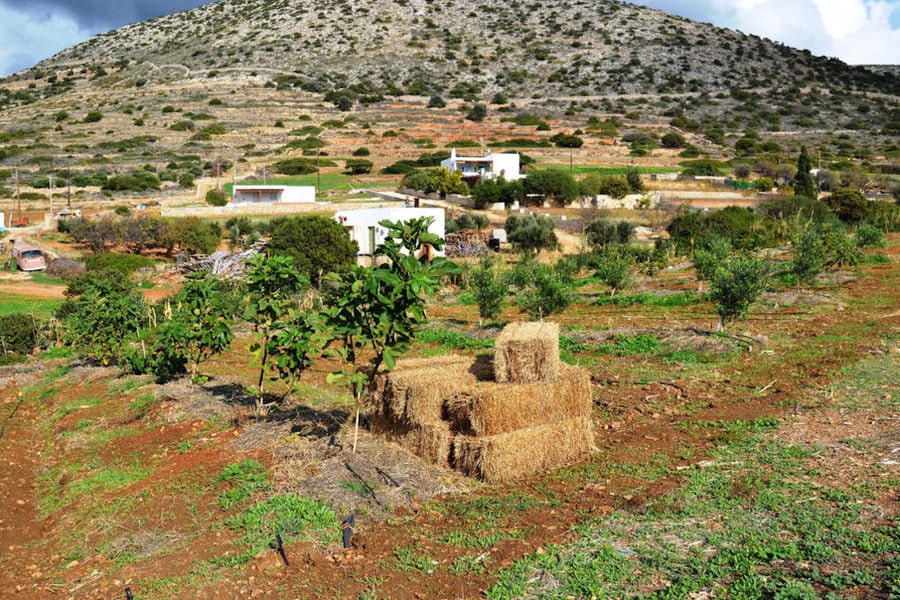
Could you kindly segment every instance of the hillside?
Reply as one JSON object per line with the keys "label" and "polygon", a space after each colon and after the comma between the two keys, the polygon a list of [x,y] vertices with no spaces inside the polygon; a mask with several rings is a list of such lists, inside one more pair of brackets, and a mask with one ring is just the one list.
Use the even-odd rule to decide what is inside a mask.
{"label": "hillside", "polygon": [[[223,0],[188,11],[135,24],[92,38],[0,83],[0,167],[19,166],[33,182],[62,167],[111,172],[151,164],[156,168],[189,163],[211,175],[216,164],[246,161],[249,167],[272,162],[271,155],[301,153],[302,137],[321,136],[328,154],[341,156],[362,143],[378,142],[372,160],[386,164],[464,138],[495,143],[511,135],[531,141],[553,135],[507,122],[516,115],[529,112],[547,120],[554,130],[588,129],[593,138],[575,156],[588,163],[608,154],[609,140],[628,141],[640,132],[682,131],[704,153],[728,159],[740,153],[734,143],[749,136],[772,163],[794,160],[799,142],[816,145],[825,161],[868,161],[877,164],[896,164],[899,80],[890,70],[854,67],[766,40],[613,0],[588,0],[567,4],[512,2],[485,7],[467,0],[440,3],[421,0],[343,2]],[[485,103],[489,114],[482,124],[461,119],[473,103]],[[565,159],[539,150],[536,157],[551,162]],[[299,117],[317,129],[294,127]],[[400,132],[396,139],[383,140],[385,132]],[[649,156],[672,158],[663,151]]]}

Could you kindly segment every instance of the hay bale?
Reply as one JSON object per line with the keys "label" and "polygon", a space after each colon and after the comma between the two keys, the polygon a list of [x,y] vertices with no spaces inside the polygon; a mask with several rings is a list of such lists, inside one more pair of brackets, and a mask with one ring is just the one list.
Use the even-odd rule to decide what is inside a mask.
{"label": "hay bale", "polygon": [[472,387],[449,398],[446,403],[446,416],[451,422],[453,431],[478,436],[489,436],[534,426],[590,416],[592,407],[590,377],[586,370],[562,365],[559,377],[555,381],[513,384],[500,384],[492,382],[479,382]]}
{"label": "hay bale", "polygon": [[559,354],[559,324],[547,322],[527,322],[525,323],[513,323],[505,327],[496,339],[494,349],[494,368],[495,380],[499,383],[525,383],[537,381],[550,381],[558,376],[560,363]]}
{"label": "hay bale", "polygon": [[453,442],[453,466],[465,473],[489,483],[509,483],[543,470],[558,468],[590,456],[593,439],[592,423],[590,417],[581,417],[490,436],[480,437],[457,435]]}
{"label": "hay bale", "polygon": [[379,377],[372,395],[373,412],[383,414],[386,418],[404,423],[426,425],[441,420],[444,402],[447,398],[472,385],[478,381],[473,371],[473,358],[464,356],[450,355],[410,361],[405,365],[398,364],[395,370]]}
{"label": "hay bale", "polygon": [[429,463],[446,467],[450,467],[450,460],[453,438],[449,423],[445,421],[436,421],[425,424],[416,424],[402,423],[392,420],[381,415],[372,415],[370,419],[370,431],[388,441],[395,443]]}

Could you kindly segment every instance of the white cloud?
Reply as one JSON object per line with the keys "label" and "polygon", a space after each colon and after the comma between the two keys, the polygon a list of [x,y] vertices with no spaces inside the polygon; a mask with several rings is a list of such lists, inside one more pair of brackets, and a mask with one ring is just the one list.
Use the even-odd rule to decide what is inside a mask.
{"label": "white cloud", "polygon": [[793,47],[810,50],[813,54],[835,57],[851,64],[900,64],[900,28],[892,28],[892,21],[899,26],[897,0],[632,0],[638,4],[642,4],[698,20],[766,37]]}
{"label": "white cloud", "polygon": [[0,38],[3,42],[0,46],[0,76],[26,68],[66,48],[90,37],[91,33],[80,28],[70,19],[47,13],[38,15],[19,11],[0,4]]}

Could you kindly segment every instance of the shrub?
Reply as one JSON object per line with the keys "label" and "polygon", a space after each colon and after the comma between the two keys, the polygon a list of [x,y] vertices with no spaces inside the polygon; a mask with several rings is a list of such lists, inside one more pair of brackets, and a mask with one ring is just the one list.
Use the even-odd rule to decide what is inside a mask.
{"label": "shrub", "polygon": [[273,166],[274,172],[282,174],[292,176],[316,173],[318,168],[315,160],[305,158],[295,157],[276,162]]}
{"label": "shrub", "polygon": [[573,134],[557,133],[549,139],[558,147],[565,148],[581,148],[583,145],[583,139]]}
{"label": "shrub", "polygon": [[734,258],[730,258],[723,262],[716,271],[710,282],[710,298],[713,302],[719,315],[718,331],[722,331],[727,320],[742,319],[746,317],[751,307],[765,290],[769,280],[769,270],[767,265],[761,260],[751,256],[741,256]]}
{"label": "shrub", "polygon": [[206,192],[205,198],[208,205],[215,206],[225,206],[229,203],[223,191],[216,189],[211,189]]}
{"label": "shrub", "polygon": [[151,258],[134,254],[105,252],[87,256],[85,259],[85,266],[88,271],[103,271],[107,272],[114,271],[121,274],[121,276],[128,276],[140,269],[152,267],[155,263]]}
{"label": "shrub", "polygon": [[355,157],[365,157],[370,155],[370,150],[366,147],[359,147],[353,151],[352,155]]}
{"label": "shrub", "polygon": [[6,353],[25,355],[30,353],[37,347],[40,325],[33,315],[21,313],[0,316],[0,356]]}
{"label": "shrub", "polygon": [[349,266],[355,263],[359,245],[350,239],[346,229],[334,219],[320,215],[290,217],[278,220],[274,226],[269,247],[273,254],[292,257],[295,268],[308,277],[312,284],[318,286],[323,276],[328,273],[345,271]]}
{"label": "shrub", "polygon": [[366,174],[371,172],[373,167],[373,162],[365,159],[347,159],[345,162],[346,173],[353,175]]}
{"label": "shrub", "polygon": [[98,122],[102,120],[103,116],[102,112],[94,110],[88,112],[85,117],[83,121],[85,123],[94,123]]}
{"label": "shrub", "polygon": [[686,143],[685,137],[676,132],[666,132],[660,140],[661,147],[673,149],[685,147]]}
{"label": "shrub", "polygon": [[507,217],[505,227],[509,241],[516,250],[523,253],[536,253],[543,249],[555,250],[560,246],[557,237],[554,231],[555,225],[553,220],[549,217],[535,213],[523,215],[512,214]]}

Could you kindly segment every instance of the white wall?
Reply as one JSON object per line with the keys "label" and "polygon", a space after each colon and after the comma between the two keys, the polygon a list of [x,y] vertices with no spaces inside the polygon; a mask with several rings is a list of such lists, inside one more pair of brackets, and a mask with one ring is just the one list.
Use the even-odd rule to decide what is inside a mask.
{"label": "white wall", "polygon": [[[257,202],[308,203],[315,203],[315,186],[309,186],[251,185],[235,185],[233,192],[232,203],[239,204],[245,204]],[[239,196],[243,199],[238,200]]]}
{"label": "white wall", "polygon": [[[360,255],[371,255],[375,249],[371,245],[370,228],[374,228],[375,245],[383,244],[388,231],[377,223],[383,220],[396,221],[404,221],[429,216],[435,218],[428,230],[444,239],[445,235],[445,212],[442,208],[390,207],[340,211],[335,214],[335,220],[342,224],[350,229],[351,238],[357,241]],[[443,252],[436,252],[437,255],[443,255]]]}

